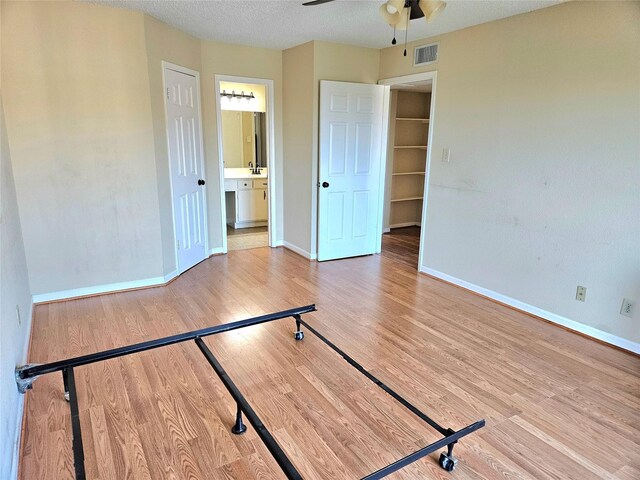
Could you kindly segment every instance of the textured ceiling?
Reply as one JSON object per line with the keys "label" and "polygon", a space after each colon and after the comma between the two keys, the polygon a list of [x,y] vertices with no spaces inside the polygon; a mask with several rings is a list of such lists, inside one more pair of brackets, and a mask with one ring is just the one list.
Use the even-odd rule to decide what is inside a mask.
{"label": "textured ceiling", "polygon": [[[389,46],[392,36],[392,29],[384,23],[377,11],[383,0],[338,0],[323,5],[307,7],[301,5],[304,0],[207,0],[93,0],[99,3],[139,10],[195,36],[203,39],[235,44],[283,49],[298,45],[312,40],[319,40],[378,48]],[[533,0],[492,1],[486,0],[464,1],[449,0],[443,13],[428,25],[423,19],[413,20],[410,25],[409,40],[428,37],[558,4],[558,0],[541,1]],[[404,41],[404,32],[398,32],[398,42]]]}

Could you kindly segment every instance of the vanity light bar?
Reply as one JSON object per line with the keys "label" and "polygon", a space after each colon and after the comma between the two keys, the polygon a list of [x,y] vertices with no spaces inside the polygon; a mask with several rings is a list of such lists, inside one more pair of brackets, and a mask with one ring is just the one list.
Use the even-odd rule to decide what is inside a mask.
{"label": "vanity light bar", "polygon": [[230,99],[235,98],[245,98],[249,100],[255,99],[255,96],[253,92],[249,92],[249,94],[245,94],[243,90],[239,94],[234,91],[230,92],[232,93],[227,93],[224,89],[220,94],[221,97],[226,97]]}

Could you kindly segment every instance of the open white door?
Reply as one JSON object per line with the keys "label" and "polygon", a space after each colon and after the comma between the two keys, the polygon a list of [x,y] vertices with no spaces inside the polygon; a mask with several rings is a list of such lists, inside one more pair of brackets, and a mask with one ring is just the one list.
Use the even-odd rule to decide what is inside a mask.
{"label": "open white door", "polygon": [[318,261],[372,254],[375,253],[379,234],[380,200],[381,152],[384,86],[342,82],[320,81],[320,130],[318,216]]}
{"label": "open white door", "polygon": [[206,258],[206,220],[204,168],[202,154],[199,89],[199,83],[196,74],[187,73],[165,66],[164,72],[167,126],[174,223],[176,239],[176,252],[178,273],[182,273]]}

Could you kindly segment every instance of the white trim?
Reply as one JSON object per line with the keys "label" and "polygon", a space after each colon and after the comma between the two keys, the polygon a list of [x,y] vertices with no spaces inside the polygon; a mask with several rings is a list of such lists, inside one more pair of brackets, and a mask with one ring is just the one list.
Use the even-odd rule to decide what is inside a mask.
{"label": "white trim", "polygon": [[637,354],[640,354],[640,344],[617,336],[553,313],[479,286],[427,267],[420,267],[419,271],[487,297],[522,311],[536,316],[575,331]]}
{"label": "white trim", "polygon": [[231,226],[235,229],[258,227],[268,226],[268,221],[245,221],[243,222],[233,222]]}
{"label": "white trim", "polygon": [[388,228],[383,228],[383,234],[385,233],[389,233],[391,229],[390,227],[386,227]]}
{"label": "white trim", "polygon": [[222,123],[220,93],[220,81],[261,85],[265,86],[266,94],[267,144],[268,156],[267,160],[268,182],[268,225],[269,247],[276,247],[277,216],[276,199],[276,179],[277,171],[275,165],[275,106],[274,81],[270,79],[214,74],[215,99],[218,145],[218,159],[221,197],[222,241],[222,253],[228,253],[228,242],[226,230],[226,204],[224,182],[224,158],[222,134]]}
{"label": "white trim", "polygon": [[420,227],[422,223],[418,222],[404,222],[406,223],[401,223],[393,224],[389,226],[389,229],[402,228],[414,226]]}
{"label": "white trim", "polygon": [[[168,161],[171,197],[171,201],[173,232],[172,241],[174,246],[175,262],[175,266],[178,275],[189,269],[187,268],[181,272],[178,260],[178,249],[176,239],[176,232],[175,211],[173,193],[173,182],[171,166],[169,136],[168,110],[166,93],[167,89],[165,74],[167,69],[195,77],[198,93],[198,102],[197,111],[199,118],[199,132],[200,136],[199,147],[200,152],[202,177],[206,182],[206,175],[204,155],[203,132],[202,99],[202,95],[199,72],[188,68],[165,61],[161,61],[162,69],[163,91],[162,93],[163,97],[165,116],[165,129],[167,144],[167,161]],[[207,204],[207,188],[203,188],[203,217],[205,237],[205,255],[209,247],[208,217]]]}
{"label": "white trim", "polygon": [[44,303],[54,301],[101,294],[146,287],[159,286],[166,284],[165,278],[172,279],[179,273],[175,271],[165,276],[161,276],[138,280],[86,287],[61,291],[39,294],[33,294],[32,299],[34,304]]}
{"label": "white trim", "polygon": [[391,93],[390,86],[386,85],[384,87],[383,99],[381,135],[380,158],[380,173],[379,194],[377,226],[376,231],[377,240],[375,253],[381,253],[382,249],[382,236],[385,232],[384,221],[385,190],[387,169],[387,158],[389,134],[390,114],[390,103]]}
{"label": "white trim", "polygon": [[[429,121],[429,134],[427,144],[427,152],[423,199],[423,206],[421,220],[421,225],[427,225],[428,192],[430,177],[430,169],[432,156],[433,134],[435,127],[434,123],[435,119],[435,109],[437,76],[437,71],[431,71],[422,73],[384,79],[378,81],[379,84],[393,86],[391,85],[402,84],[431,80],[432,84]],[[418,265],[418,271],[424,263],[424,247],[426,240],[426,228],[421,228],[420,237]],[[385,162],[389,161],[386,157],[387,152],[385,152]]]}
{"label": "white trim", "polygon": [[286,241],[283,241],[282,244],[284,247],[296,253],[301,256],[310,260],[316,260],[317,258],[317,254],[312,254],[309,252],[301,248]]}
{"label": "white trim", "polygon": [[274,245],[276,247],[280,247],[284,246],[284,241],[282,240],[277,240]]}
{"label": "white trim", "polygon": [[179,276],[178,270],[177,269],[165,275],[164,276],[164,282],[165,284],[172,280],[178,276]]}
{"label": "white trim", "polygon": [[226,253],[223,249],[222,247],[215,247],[217,248],[210,249],[208,253],[209,256],[222,254]]}
{"label": "white trim", "polygon": [[26,395],[18,394],[18,406],[16,420],[16,432],[12,458],[9,479],[18,479],[18,473],[20,457],[20,450],[22,435],[22,423],[24,414],[25,398]]}
{"label": "white trim", "polygon": [[424,81],[426,80],[435,79],[435,75],[436,71],[431,71],[427,72],[412,74],[403,76],[393,77],[378,80],[378,84],[385,85],[389,85],[404,84]]}
{"label": "white trim", "polygon": [[[24,416],[25,396],[20,394],[18,400],[18,408],[17,408],[15,437],[13,455],[11,466],[10,475],[8,478],[18,480],[18,473],[20,457],[20,451],[22,436],[22,424]],[[33,325],[34,305],[33,300],[30,305],[30,309],[26,331],[22,352],[23,352],[22,363],[23,364],[27,363]]]}

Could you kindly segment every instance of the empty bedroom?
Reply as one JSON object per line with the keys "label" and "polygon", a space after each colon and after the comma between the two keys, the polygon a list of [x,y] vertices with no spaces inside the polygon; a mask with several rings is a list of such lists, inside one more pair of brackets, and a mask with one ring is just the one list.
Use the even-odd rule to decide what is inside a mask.
{"label": "empty bedroom", "polygon": [[0,1],[0,480],[249,479],[339,480],[358,479],[640,479],[640,2],[535,0],[99,0],[21,1]]}

